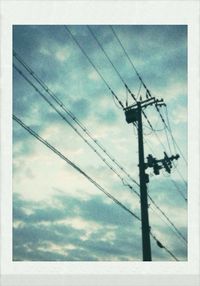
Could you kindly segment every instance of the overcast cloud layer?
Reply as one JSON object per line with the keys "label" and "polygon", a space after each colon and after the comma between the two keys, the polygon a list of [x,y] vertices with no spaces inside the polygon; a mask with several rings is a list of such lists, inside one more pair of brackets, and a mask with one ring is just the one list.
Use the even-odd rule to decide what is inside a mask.
{"label": "overcast cloud layer", "polygon": [[[141,228],[140,222],[113,202],[85,178],[15,122],[13,126],[13,260],[42,261],[142,261]],[[105,84],[63,26],[13,26],[13,45],[15,50],[21,57],[80,121],[113,157],[117,159],[133,178],[138,182],[138,161],[137,130],[126,123],[124,113]],[[164,100],[168,107],[168,114],[173,135],[185,158],[187,157],[187,26],[142,26],[135,26],[114,26],[115,31],[121,40],[134,64],[153,95]],[[136,215],[140,217],[140,202],[135,193],[130,191],[96,154],[52,108],[17,71],[13,69],[13,110],[14,114],[77,165],[110,193],[132,210]],[[169,175],[163,169],[158,177],[149,168],[150,182],[147,190],[156,203],[175,225],[180,233],[187,239],[187,204],[184,199],[187,195],[187,168],[182,155]],[[134,104],[132,98],[128,95],[124,85],[90,33],[86,26],[67,26],[71,31],[123,104]],[[133,93],[144,99],[146,95],[131,65],[117,41],[109,26],[90,26],[117,69]],[[145,158],[152,153],[159,159],[163,158],[163,151],[173,155],[180,153],[166,132],[155,108],[151,106],[145,111],[156,131],[157,136],[148,127],[144,118]],[[185,242],[153,204],[149,202],[150,223],[152,231],[161,243],[167,247],[179,260],[187,260],[187,248]],[[152,260],[163,261],[174,260],[171,256],[152,239]],[[14,57],[14,63],[48,98],[48,96]],[[167,123],[167,114],[164,106],[160,110]],[[127,182],[138,192],[138,187],[126,177]],[[89,142],[104,156],[105,154],[88,138]],[[67,119],[82,133],[81,129],[66,115]],[[119,174],[124,175],[118,168]],[[59,106],[58,110],[64,114]]]}

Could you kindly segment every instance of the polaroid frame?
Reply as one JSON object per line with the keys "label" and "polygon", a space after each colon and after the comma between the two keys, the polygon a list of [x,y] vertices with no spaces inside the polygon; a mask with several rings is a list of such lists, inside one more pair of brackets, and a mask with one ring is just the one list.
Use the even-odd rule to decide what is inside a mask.
{"label": "polaroid frame", "polygon": [[[1,163],[0,167],[1,187],[1,241],[0,250],[1,266],[0,270],[2,286],[49,285],[67,285],[71,286],[82,285],[135,285],[140,286],[150,285],[154,286],[171,285],[176,286],[180,285],[184,286],[188,285],[195,286],[199,285],[200,279],[200,251],[199,244],[200,240],[199,215],[200,198],[199,189],[199,111],[199,47],[200,18],[199,1],[103,1],[19,1],[0,1],[1,10],[0,19],[0,41],[1,71],[0,75],[1,85],[0,105],[1,111],[0,117],[1,127]],[[189,250],[187,262],[54,262],[12,262],[12,255],[12,25],[17,24],[111,24],[181,24],[188,25],[188,128],[188,145],[189,165],[188,169],[189,193],[188,229],[189,235]]]}

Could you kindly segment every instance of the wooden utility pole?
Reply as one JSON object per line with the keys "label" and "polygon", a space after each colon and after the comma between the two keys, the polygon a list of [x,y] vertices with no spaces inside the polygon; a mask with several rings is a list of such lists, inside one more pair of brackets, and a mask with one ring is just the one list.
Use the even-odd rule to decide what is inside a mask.
{"label": "wooden utility pole", "polygon": [[141,103],[139,102],[137,103],[138,123],[138,138],[139,158],[139,170],[140,190],[140,196],[141,210],[142,230],[142,239],[143,257],[143,261],[150,261],[152,260],[151,255],[150,232],[149,220],[148,211],[148,207],[147,188],[148,176],[145,172],[144,152],[143,137],[142,116],[142,112]]}

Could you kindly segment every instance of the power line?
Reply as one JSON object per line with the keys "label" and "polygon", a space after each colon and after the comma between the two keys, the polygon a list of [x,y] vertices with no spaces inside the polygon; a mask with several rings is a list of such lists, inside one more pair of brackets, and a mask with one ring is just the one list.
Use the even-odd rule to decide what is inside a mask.
{"label": "power line", "polygon": [[[20,57],[14,50],[14,56],[30,74],[42,87],[56,102],[66,113],[70,116],[93,141],[94,143],[98,145],[98,146],[112,161],[114,163],[119,167],[121,171],[125,173],[129,179],[130,179],[136,184],[139,186],[139,185],[127,172],[116,160],[112,158],[112,157],[98,141],[99,140],[94,139],[90,133],[87,129],[77,118],[72,112],[68,110],[61,100],[58,99],[58,98],[49,88],[35,73]],[[118,174],[117,174],[125,186],[127,186],[132,190],[133,190],[132,186],[131,186]],[[112,169],[112,171],[113,171],[112,167],[109,164],[108,167]],[[102,160],[106,163],[108,163],[104,161],[105,160]],[[94,150],[95,152],[96,154],[96,150]]]}
{"label": "power line", "polygon": [[187,199],[180,190],[176,182],[171,178],[171,181],[172,183],[176,188],[179,193],[183,199],[187,202]]}
{"label": "power line", "polygon": [[[107,194],[104,189],[103,189],[97,184],[92,180],[91,181],[94,185],[101,190],[109,197],[118,204],[122,207],[127,211],[133,215],[132,211],[130,211],[127,207],[123,207],[125,206],[117,200],[114,200],[114,197],[110,196],[108,192]],[[14,121],[15,120],[23,127],[33,135],[37,138],[36,134],[37,136],[37,134],[28,127],[20,120],[15,116],[13,116]],[[38,139],[48,147],[51,149],[50,147],[51,145],[45,140],[40,137],[38,137]],[[63,159],[65,159],[59,151],[57,153],[55,148],[51,151],[53,151]],[[40,92],[35,86],[30,83],[36,90],[38,92]],[[17,68],[18,72],[20,71]],[[136,214],[137,218],[138,220],[138,217]],[[130,185],[127,186],[131,187]],[[16,68],[15,65],[14,68]],[[79,170],[78,170],[79,172],[81,171]],[[153,203],[155,204],[154,201]],[[85,175],[84,173],[83,175]],[[89,180],[89,177],[88,178]],[[135,217],[135,214],[134,215]],[[167,251],[167,248],[166,249]]]}
{"label": "power line", "polygon": [[168,113],[168,109],[166,105],[166,113],[167,123],[169,124],[164,123],[167,125],[167,130],[168,130],[170,134],[174,145],[175,145],[182,156],[182,157],[186,164],[187,165],[188,163],[182,151],[178,145],[172,133],[172,132],[169,120]]}
{"label": "power line", "polygon": [[[152,96],[149,90],[145,84],[142,78],[138,72],[130,57],[127,52],[125,48],[114,29],[111,25],[110,27],[117,41],[121,47],[123,51],[130,63],[135,72],[139,79],[145,89],[147,93],[150,97]],[[176,142],[171,130],[169,123],[168,115],[167,113],[168,126],[166,124],[163,118],[158,109],[157,110],[161,118],[166,127],[169,132],[173,142],[176,146],[182,156],[182,157],[186,164],[187,164],[187,161],[183,153],[180,148]],[[167,111],[167,106],[166,108],[166,113]],[[167,127],[169,126],[169,128]],[[156,107],[157,109],[157,106]]]}
{"label": "power line", "polygon": [[[156,108],[164,125],[169,132],[169,133],[171,136],[173,142],[176,146],[181,154],[186,164],[187,164],[187,162],[182,152],[178,146],[174,138],[172,133],[171,128],[169,125],[169,119],[166,120],[168,120],[168,126],[166,123],[157,105]],[[180,177],[183,181],[186,187],[187,187],[187,183],[184,178],[180,171],[177,168],[177,171]],[[166,111],[167,113],[167,109],[166,107]],[[168,141],[168,136],[167,139]],[[169,145],[169,140],[168,143]],[[168,118],[168,114],[167,117]]]}
{"label": "power line", "polygon": [[126,84],[119,71],[115,66],[108,55],[100,42],[95,34],[91,28],[87,25],[87,27],[89,31],[93,37],[96,41],[103,52],[105,56],[106,57],[113,68],[124,85],[126,85]]}
{"label": "power line", "polygon": [[92,136],[90,132],[80,121],[66,106],[52,91],[36,74],[21,58],[14,50],[14,56],[19,62],[29,73],[51,97],[63,110],[64,112],[68,114],[73,121],[81,128],[84,133],[86,133],[89,138],[102,150],[117,167],[133,182],[137,185],[139,185],[136,180],[132,178],[128,172],[126,171],[124,167],[122,167],[120,163],[115,159],[114,159],[112,155],[108,153],[108,152],[102,144],[96,139]]}
{"label": "power line", "polygon": [[[124,185],[128,187],[131,190],[138,196],[139,196],[138,192],[135,190],[133,188],[130,184],[128,184],[126,180],[109,164],[108,163],[90,143],[83,137],[82,136],[74,126],[64,117],[63,116],[57,109],[53,107],[52,103],[48,101],[48,100],[37,88],[19,69],[15,66],[14,67],[20,74],[45,100],[51,106],[74,130],[92,149],[103,161],[120,179]],[[49,93],[50,93],[51,97],[54,96],[53,98],[54,100],[58,98],[51,92],[51,91],[48,87],[48,86],[44,84],[41,80],[39,80],[33,71],[29,68],[28,71],[32,73],[30,74],[39,81],[37,82],[43,85],[41,86],[46,89],[44,90]],[[61,101],[56,100],[56,101],[61,107],[65,107]],[[161,213],[167,217],[161,209],[159,207],[159,211],[161,211]],[[139,184],[134,180],[134,181],[139,187]],[[156,202],[151,202],[156,206],[156,207],[158,206],[154,203]],[[15,56],[17,57],[17,55],[15,52]],[[18,60],[20,61],[20,59],[18,56]],[[74,118],[74,114],[72,118],[73,120]],[[70,112],[71,116],[73,115]],[[129,174],[127,173],[129,176],[131,178]],[[173,222],[172,225],[174,226]],[[170,221],[170,219],[167,220]],[[122,167],[121,168],[124,170]]]}
{"label": "power line", "polygon": [[[118,102],[121,107],[124,108],[123,104],[121,102],[108,84],[104,77],[102,75],[94,64],[90,57],[88,55],[80,44],[79,42],[67,26],[64,26],[65,28],[71,36],[82,52],[88,60],[93,67],[97,72],[104,82],[108,88],[111,92],[114,97]],[[125,85],[125,87],[128,91],[134,100],[137,102],[136,96],[133,94],[123,79],[121,75],[114,65],[112,61],[110,59],[95,35],[89,27],[88,28],[89,30],[93,36],[96,40],[102,50],[116,72],[124,85]],[[153,129],[152,125],[151,124],[144,111],[142,111],[142,112],[150,127]]]}
{"label": "power line", "polygon": [[62,159],[66,162],[85,177],[94,185],[108,197],[119,206],[124,209],[124,210],[130,214],[139,221],[141,221],[141,219],[132,211],[107,191],[93,179],[88,175],[79,167],[65,156],[59,151],[54,147],[47,141],[40,136],[34,131],[19,119],[17,116],[13,115],[13,119],[25,129],[32,135],[42,143],[50,149]]}
{"label": "power line", "polygon": [[156,209],[155,206],[153,208],[152,205],[150,205],[150,208],[155,215],[158,215],[156,216],[160,218],[159,219],[163,222],[169,227],[170,227],[170,230],[174,231],[173,232],[182,244],[184,244],[184,247],[188,245],[187,244],[184,240],[180,239],[179,235],[178,235],[174,229],[172,228],[171,227],[169,223],[162,217],[159,215],[158,214]]}
{"label": "power line", "polygon": [[180,237],[186,242],[187,245],[187,240],[185,238],[182,234],[174,224],[162,210],[155,202],[151,196],[149,194],[148,196],[149,198],[154,205],[162,214],[167,220],[174,229],[179,236]]}
{"label": "power line", "polygon": [[[93,146],[78,130],[76,127],[74,127],[72,123],[52,104],[49,100],[36,86],[36,85],[31,82],[24,74],[19,68],[14,65],[13,65],[16,71],[31,85],[34,89],[58,114],[77,134],[81,137],[84,141],[97,155],[109,168],[112,171],[119,177],[123,184],[123,185],[128,186],[131,191],[133,191],[137,196],[138,194],[138,192],[129,184],[127,182],[119,173],[115,168],[108,163],[108,162]],[[115,164],[117,163],[121,170],[126,173],[132,181],[138,185],[138,184],[124,169],[124,168],[119,165],[116,160],[114,160]],[[64,107],[63,103],[60,103],[56,101],[59,105],[60,107]],[[49,89],[46,90],[47,91],[48,90],[48,95],[49,93]],[[107,151],[103,152],[106,153],[106,152]]]}
{"label": "power line", "polygon": [[[119,206],[139,221],[141,221],[140,217],[139,217],[131,210],[122,203],[112,195],[108,192],[85,172],[78,166],[61,153],[61,152],[51,145],[48,141],[44,139],[28,126],[21,120],[16,116],[13,113],[13,119],[33,136],[47,147],[62,159],[66,162],[77,171],[83,175],[86,178],[95,186],[108,197]],[[151,231],[151,235],[153,238],[157,243],[159,247],[163,248],[176,260],[178,260],[172,252],[167,249],[169,248],[165,247],[157,238]]]}
{"label": "power line", "polygon": [[168,253],[171,257],[173,257],[174,260],[179,261],[179,259],[165,246],[160,242],[152,232],[150,232],[150,234],[152,237],[156,242],[159,247],[165,249],[166,253],[167,251]]}
{"label": "power line", "polygon": [[98,74],[105,84],[111,93],[117,101],[122,108],[124,108],[123,104],[122,103],[114,92],[111,88],[110,86],[103,76],[97,68],[96,66],[91,59],[87,54],[76,38],[72,33],[69,28],[65,25],[64,26],[64,27],[70,35],[74,41],[80,49],[90,63]]}
{"label": "power line", "polygon": [[143,86],[150,97],[151,97],[151,94],[144,82],[142,78],[138,72],[134,64],[133,63],[133,62],[127,52],[118,36],[115,31],[113,27],[113,26],[110,25],[110,27],[117,41],[121,47],[123,51],[130,63],[135,72]]}

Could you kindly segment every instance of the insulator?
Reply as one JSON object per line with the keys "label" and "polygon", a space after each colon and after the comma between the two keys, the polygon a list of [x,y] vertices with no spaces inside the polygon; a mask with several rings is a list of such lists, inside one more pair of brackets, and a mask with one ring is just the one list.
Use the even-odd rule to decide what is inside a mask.
{"label": "insulator", "polygon": [[169,162],[163,161],[163,165],[166,171],[166,172],[171,173],[170,165],[168,165],[168,163]]}

